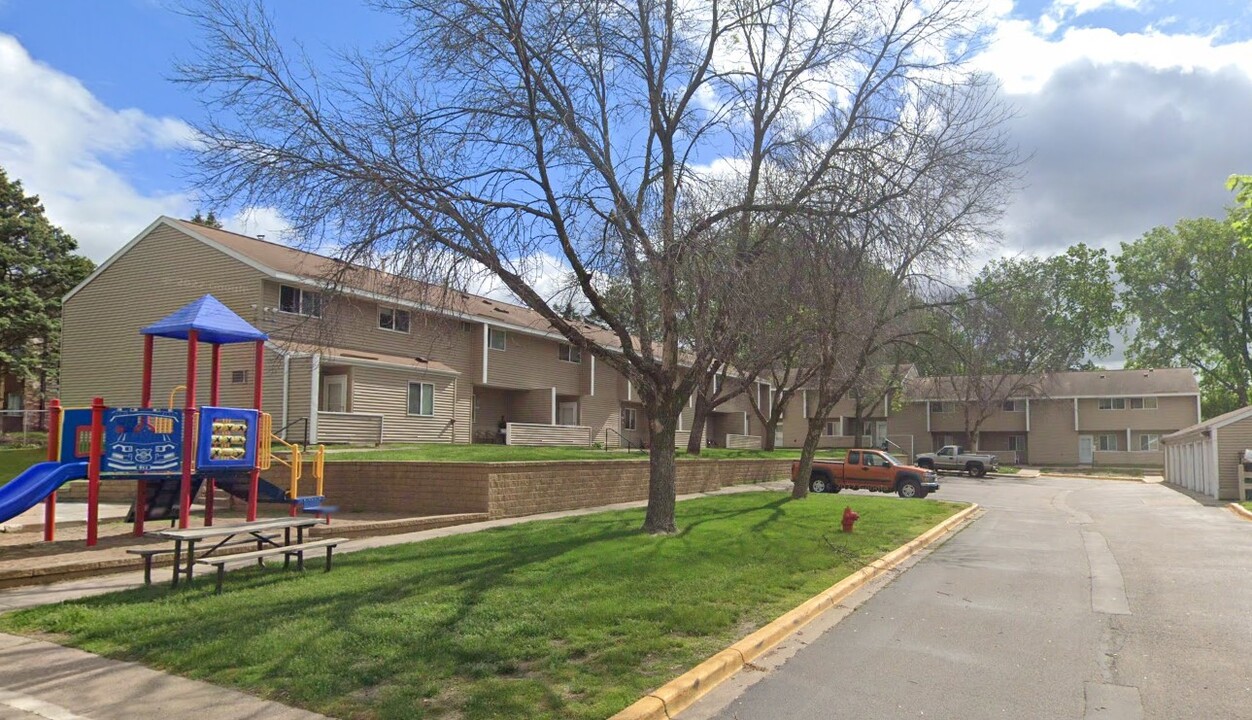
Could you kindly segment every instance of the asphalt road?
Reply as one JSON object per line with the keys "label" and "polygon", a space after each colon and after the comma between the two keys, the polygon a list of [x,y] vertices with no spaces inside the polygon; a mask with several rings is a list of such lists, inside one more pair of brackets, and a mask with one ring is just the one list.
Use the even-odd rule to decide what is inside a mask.
{"label": "asphalt road", "polygon": [[1125,482],[1052,478],[979,480],[947,478],[940,497],[980,502],[986,513],[865,599],[856,609],[817,623],[802,636],[677,716],[679,720],[774,720],[912,718],[1071,718],[1119,720],[1145,718],[1252,718],[1252,524],[1213,504],[1206,505],[1165,486]]}

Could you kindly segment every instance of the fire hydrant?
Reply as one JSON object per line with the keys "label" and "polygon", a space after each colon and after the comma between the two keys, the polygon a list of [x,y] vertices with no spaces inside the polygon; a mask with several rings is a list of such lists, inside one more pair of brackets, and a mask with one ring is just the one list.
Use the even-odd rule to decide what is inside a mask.
{"label": "fire hydrant", "polygon": [[860,515],[849,507],[851,506],[846,506],[842,518],[842,530],[846,533],[851,533],[855,522],[860,519]]}

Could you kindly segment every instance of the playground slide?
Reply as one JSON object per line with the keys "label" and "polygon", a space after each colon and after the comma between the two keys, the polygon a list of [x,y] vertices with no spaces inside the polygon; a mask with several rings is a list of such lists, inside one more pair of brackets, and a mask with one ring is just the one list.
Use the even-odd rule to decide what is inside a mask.
{"label": "playground slide", "polygon": [[[217,486],[236,498],[247,501],[249,492],[250,478],[243,476],[237,477],[225,477],[217,479]],[[258,483],[258,502],[265,503],[285,503],[289,502],[286,491],[260,477]]]}
{"label": "playground slide", "polygon": [[0,487],[0,522],[5,522],[40,503],[64,483],[87,477],[87,462],[62,463],[47,461],[32,466],[8,483]]}

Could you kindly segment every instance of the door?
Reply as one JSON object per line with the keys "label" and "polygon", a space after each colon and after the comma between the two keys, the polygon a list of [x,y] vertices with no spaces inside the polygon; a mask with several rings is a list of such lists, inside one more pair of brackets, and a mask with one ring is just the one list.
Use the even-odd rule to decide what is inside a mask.
{"label": "door", "polygon": [[561,402],[558,406],[558,424],[565,426],[574,426],[578,424],[578,402]]}
{"label": "door", "polygon": [[870,452],[852,453],[848,455],[849,462],[845,462],[845,478],[856,486],[868,488],[881,488],[890,486],[895,473],[895,468],[888,463],[885,458],[876,453]]}
{"label": "door", "polygon": [[1085,465],[1089,465],[1093,463],[1093,436],[1089,435],[1081,435],[1079,438],[1079,463]]}
{"label": "door", "polygon": [[887,439],[887,421],[876,421],[873,440],[876,447],[882,447],[883,442]]}
{"label": "door", "polygon": [[323,377],[321,390],[322,396],[321,409],[328,412],[347,412],[346,397],[347,375],[328,375]]}

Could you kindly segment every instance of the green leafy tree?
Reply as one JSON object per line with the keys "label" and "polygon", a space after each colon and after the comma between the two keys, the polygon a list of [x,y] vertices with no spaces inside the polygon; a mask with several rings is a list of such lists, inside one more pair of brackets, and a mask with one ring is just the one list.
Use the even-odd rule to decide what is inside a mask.
{"label": "green leafy tree", "polygon": [[1113,264],[1106,251],[1079,244],[1052,258],[1010,258],[991,263],[965,292],[956,297],[946,317],[932,317],[933,334],[940,340],[922,365],[929,375],[940,377],[927,390],[935,399],[956,400],[963,414],[966,437],[978,449],[982,425],[1010,399],[1042,395],[1044,373],[1090,367],[1090,358],[1111,352],[1110,331],[1121,324],[1112,272]]}
{"label": "green leafy tree", "polygon": [[95,265],[89,260],[74,253],[78,246],[71,236],[48,221],[38,197],[26,195],[19,180],[10,180],[4,170],[0,168],[0,373],[11,372],[24,377],[39,377],[44,388],[51,377],[55,376],[58,358],[61,297],[89,274]]}
{"label": "green leafy tree", "polygon": [[1121,301],[1136,330],[1127,350],[1128,366],[1191,366],[1200,372],[1204,415],[1213,416],[1249,404],[1249,388],[1252,383],[1252,250],[1243,240],[1236,224],[1242,215],[1235,209],[1226,220],[1202,218],[1180,220],[1173,228],[1156,227],[1132,243],[1124,243],[1116,265],[1124,287]]}
{"label": "green leafy tree", "polygon": [[202,215],[198,209],[189,222],[217,229],[222,229],[223,225],[211,209],[206,215]]}

